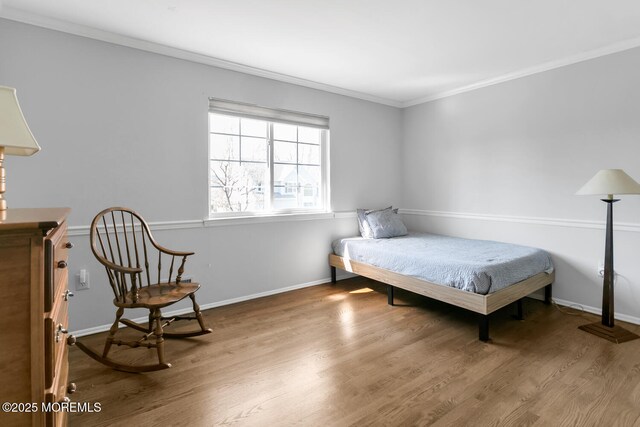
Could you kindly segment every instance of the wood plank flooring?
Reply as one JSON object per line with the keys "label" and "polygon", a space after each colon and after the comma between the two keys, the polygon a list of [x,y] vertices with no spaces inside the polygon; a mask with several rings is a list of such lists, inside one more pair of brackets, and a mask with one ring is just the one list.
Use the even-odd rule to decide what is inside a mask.
{"label": "wood plank flooring", "polygon": [[[576,329],[579,325],[598,320],[594,315],[569,315],[535,300],[525,299],[525,321],[513,320],[513,305],[491,315],[491,343],[478,342],[476,318],[472,313],[397,289],[395,307],[387,306],[384,285],[361,277],[332,284],[322,285],[209,310],[202,313],[214,333],[199,338],[165,341],[166,358],[174,366],[168,370],[145,374],[126,374],[106,368],[75,348],[70,348],[70,379],[79,387],[71,399],[78,402],[101,402],[100,413],[70,414],[70,426],[201,426],[224,425],[251,426],[286,426],[439,425],[640,426],[640,340],[617,345]],[[117,349],[112,355],[127,360],[153,360],[153,349]],[[105,333],[79,339],[98,350],[103,345]],[[624,324],[631,331],[640,334],[640,326]],[[135,337],[140,333],[121,329],[123,335]]]}

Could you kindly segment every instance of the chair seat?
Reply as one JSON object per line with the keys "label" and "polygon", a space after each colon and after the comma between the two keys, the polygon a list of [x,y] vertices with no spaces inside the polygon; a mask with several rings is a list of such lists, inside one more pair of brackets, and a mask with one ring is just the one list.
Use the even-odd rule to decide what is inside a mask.
{"label": "chair seat", "polygon": [[115,299],[114,304],[119,307],[130,308],[142,307],[145,308],[161,308],[179,301],[196,292],[200,286],[198,283],[182,283],[178,284],[172,282],[166,283],[155,284],[148,286],[144,286],[138,289],[138,298],[136,302],[133,301],[133,296],[132,292],[128,292],[125,296],[125,301],[122,302]]}

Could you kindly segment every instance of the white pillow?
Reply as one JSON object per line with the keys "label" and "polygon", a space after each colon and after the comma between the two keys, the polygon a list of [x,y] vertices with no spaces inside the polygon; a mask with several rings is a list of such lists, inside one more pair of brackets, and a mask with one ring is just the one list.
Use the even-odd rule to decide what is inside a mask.
{"label": "white pillow", "polygon": [[388,208],[378,210],[364,209],[357,209],[357,215],[360,235],[365,238],[373,238],[373,234],[369,225],[366,219],[366,214],[378,211],[391,210],[393,206],[389,206]]}
{"label": "white pillow", "polygon": [[382,210],[365,212],[365,221],[368,225],[374,239],[398,237],[408,234],[408,230],[400,217],[397,213],[397,208],[395,211],[390,208]]}

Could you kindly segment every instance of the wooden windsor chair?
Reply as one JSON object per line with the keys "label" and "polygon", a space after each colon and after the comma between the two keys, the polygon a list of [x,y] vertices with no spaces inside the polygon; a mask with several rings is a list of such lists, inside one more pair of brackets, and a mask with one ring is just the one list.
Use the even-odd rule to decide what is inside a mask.
{"label": "wooden windsor chair", "polygon": [[[124,207],[113,207],[104,210],[94,217],[90,230],[90,240],[92,252],[100,263],[105,267],[109,281],[115,297],[113,303],[117,307],[116,318],[110,329],[102,354],[97,353],[77,340],[76,345],[94,359],[114,369],[129,372],[146,372],[170,368],[172,364],[165,362],[164,355],[164,338],[181,338],[192,337],[212,333],[211,329],[205,326],[201,312],[195,298],[195,293],[201,285],[195,283],[182,283],[182,277],[187,257],[195,253],[174,251],[162,247],[153,239],[148,225],[142,217],[134,211]],[[120,346],[156,348],[158,363],[147,365],[135,365],[117,362],[107,357],[113,344]],[[160,310],[186,298],[190,298],[193,304],[194,316],[181,316],[163,317]],[[149,308],[149,324],[145,326],[122,317],[127,308]],[[200,329],[190,332],[164,332],[164,328],[177,320],[197,320]],[[137,341],[124,341],[114,339],[121,323],[145,334]],[[150,269],[154,256],[157,250],[157,268]],[[166,267],[163,271],[163,256]]]}

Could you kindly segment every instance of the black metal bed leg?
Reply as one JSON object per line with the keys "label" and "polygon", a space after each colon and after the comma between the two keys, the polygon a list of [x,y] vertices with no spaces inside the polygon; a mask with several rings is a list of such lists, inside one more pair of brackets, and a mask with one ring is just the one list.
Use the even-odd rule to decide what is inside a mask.
{"label": "black metal bed leg", "polygon": [[479,340],[485,342],[489,341],[490,340],[489,335],[489,316],[480,314],[479,317]]}
{"label": "black metal bed leg", "polygon": [[336,279],[337,273],[337,271],[336,267],[332,266],[330,267],[331,271],[331,283],[334,284],[337,282],[337,277]]}
{"label": "black metal bed leg", "polygon": [[548,284],[550,285],[545,286],[545,292],[544,303],[548,305],[552,303],[552,284]]}
{"label": "black metal bed leg", "polygon": [[523,299],[520,299],[516,301],[517,311],[515,318],[518,320],[524,320],[523,303]]}
{"label": "black metal bed leg", "polygon": [[391,285],[387,285],[387,291],[388,301],[388,305],[394,306],[394,287]]}

